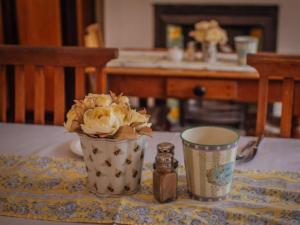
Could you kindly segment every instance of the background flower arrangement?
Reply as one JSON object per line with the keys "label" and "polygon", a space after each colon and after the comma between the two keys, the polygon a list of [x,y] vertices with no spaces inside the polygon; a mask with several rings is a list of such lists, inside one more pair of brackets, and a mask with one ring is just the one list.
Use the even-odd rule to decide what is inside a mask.
{"label": "background flower arrangement", "polygon": [[217,21],[213,20],[209,21],[202,21],[195,24],[195,30],[190,32],[189,35],[193,37],[196,41],[200,42],[202,46],[202,57],[204,62],[211,63],[216,63],[217,59],[217,44],[224,45],[225,45],[228,40],[227,34],[225,30],[222,29],[219,25]]}
{"label": "background flower arrangement", "polygon": [[74,100],[75,104],[71,108],[67,114],[67,120],[64,125],[68,131],[73,132],[82,133],[92,137],[119,139],[134,139],[143,134],[146,135],[151,135],[152,131],[151,127],[151,123],[149,123],[150,115],[148,115],[145,109],[138,111],[131,109],[128,97],[124,96],[121,94],[117,96],[112,92],[109,94],[89,94],[82,100]]}
{"label": "background flower arrangement", "polygon": [[218,44],[226,44],[226,43],[228,39],[226,31],[220,27],[217,21],[213,20],[209,21],[201,21],[195,24],[195,30],[190,32],[189,36],[191,36],[197,41],[201,43],[208,42]]}

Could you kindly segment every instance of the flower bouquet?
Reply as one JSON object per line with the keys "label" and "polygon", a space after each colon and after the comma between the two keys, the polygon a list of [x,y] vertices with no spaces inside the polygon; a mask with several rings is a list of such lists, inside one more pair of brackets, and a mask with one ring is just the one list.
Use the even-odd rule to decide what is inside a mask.
{"label": "flower bouquet", "polygon": [[88,184],[91,191],[98,195],[112,195],[129,194],[137,192],[140,186],[143,161],[145,146],[145,135],[151,135],[152,131],[149,121],[150,117],[145,110],[137,111],[131,108],[128,97],[121,95],[118,96],[111,92],[109,95],[101,94],[90,94],[82,100],[74,100],[75,104],[71,108],[67,114],[67,120],[64,127],[71,132],[75,132],[79,135],[86,165],[86,169],[88,174]]}
{"label": "flower bouquet", "polygon": [[195,30],[190,32],[189,35],[193,37],[196,41],[201,43],[202,45],[203,61],[212,63],[216,62],[216,56],[217,50],[216,45],[218,44],[225,45],[228,39],[226,31],[220,27],[217,21],[213,20],[210,21],[202,21],[195,24]]}

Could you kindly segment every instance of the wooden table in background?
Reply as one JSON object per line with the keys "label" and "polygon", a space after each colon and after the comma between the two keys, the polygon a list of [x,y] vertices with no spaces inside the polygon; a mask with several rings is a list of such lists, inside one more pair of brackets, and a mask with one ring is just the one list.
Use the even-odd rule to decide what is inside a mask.
{"label": "wooden table in background", "polygon": [[[222,71],[200,70],[174,69],[146,68],[112,67],[106,67],[103,72],[102,90],[111,90],[117,93],[125,93],[129,96],[163,98],[169,97],[181,99],[195,98],[217,100],[231,100],[243,103],[253,103],[257,102],[258,94],[258,85],[259,77],[256,72],[240,72]],[[295,121],[293,129],[294,137],[300,138],[300,80],[296,85],[294,108]],[[273,102],[280,101],[281,97],[281,88],[282,82],[275,78],[270,82],[269,93],[269,102]]]}

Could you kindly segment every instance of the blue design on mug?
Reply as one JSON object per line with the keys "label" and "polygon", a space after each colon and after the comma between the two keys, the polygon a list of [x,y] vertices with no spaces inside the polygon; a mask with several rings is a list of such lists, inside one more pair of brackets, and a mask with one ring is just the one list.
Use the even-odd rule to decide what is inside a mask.
{"label": "blue design on mug", "polygon": [[207,171],[207,176],[209,184],[210,183],[218,186],[222,186],[226,185],[230,183],[232,179],[232,176],[234,168],[234,162],[229,162],[229,163],[213,168]]}

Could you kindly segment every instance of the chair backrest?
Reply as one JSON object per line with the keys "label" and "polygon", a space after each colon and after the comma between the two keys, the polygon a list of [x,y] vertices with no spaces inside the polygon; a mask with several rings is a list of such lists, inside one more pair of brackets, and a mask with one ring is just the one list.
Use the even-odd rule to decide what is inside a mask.
{"label": "chair backrest", "polygon": [[264,53],[262,54],[252,54],[248,55],[247,59],[247,63],[255,68],[258,72],[260,76],[259,83],[258,106],[257,118],[256,125],[256,135],[261,136],[264,132],[264,128],[266,121],[267,112],[268,96],[269,78],[271,77],[278,78],[282,79],[282,90],[281,94],[282,98],[281,100],[282,104],[282,112],[280,126],[280,137],[290,137],[292,128],[293,107],[294,99],[294,81],[300,79],[300,56],[293,56]]}
{"label": "chair backrest", "polygon": [[86,67],[95,67],[97,72],[96,80],[97,86],[97,91],[104,92],[103,87],[105,87],[106,78],[102,72],[103,68],[108,61],[116,57],[118,53],[117,49],[99,48],[69,47],[37,47],[2,45],[0,48],[0,122],[7,122],[7,99],[8,91],[7,80],[6,65],[13,65],[15,69],[14,99],[14,122],[25,123],[26,104],[25,97],[26,95],[24,66],[34,65],[34,74],[25,74],[32,76],[32,81],[34,84],[34,101],[33,105],[34,119],[34,123],[41,124],[45,124],[45,68],[53,68],[54,72],[53,74],[54,86],[53,123],[56,125],[62,125],[65,117],[65,90],[64,67],[75,67],[75,99],[81,99],[86,94],[85,85],[85,76],[84,72]]}

